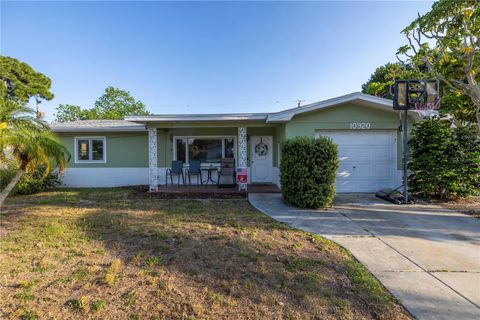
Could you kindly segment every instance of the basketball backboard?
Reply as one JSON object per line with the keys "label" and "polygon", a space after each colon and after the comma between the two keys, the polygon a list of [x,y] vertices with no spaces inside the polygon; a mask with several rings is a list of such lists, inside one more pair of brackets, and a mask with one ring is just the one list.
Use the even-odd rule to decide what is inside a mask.
{"label": "basketball backboard", "polygon": [[395,80],[393,110],[433,110],[438,108],[440,100],[439,97],[439,84],[438,80]]}

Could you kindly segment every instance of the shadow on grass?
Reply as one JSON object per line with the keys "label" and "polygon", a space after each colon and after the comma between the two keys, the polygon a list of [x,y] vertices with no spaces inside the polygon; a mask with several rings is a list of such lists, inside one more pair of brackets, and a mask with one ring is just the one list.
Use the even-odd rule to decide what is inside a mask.
{"label": "shadow on grass", "polygon": [[[142,272],[151,272],[154,276],[162,272],[175,279],[171,293],[179,295],[190,289],[191,296],[205,296],[195,303],[205,303],[204,299],[209,299],[209,303],[220,302],[221,306],[232,312],[240,306],[249,309],[255,315],[274,315],[285,317],[306,315],[310,317],[343,316],[350,314],[370,318],[383,314],[392,302],[379,286],[370,291],[362,291],[362,279],[371,275],[357,272],[359,266],[353,264],[350,256],[337,246],[326,240],[294,230],[263,215],[250,206],[246,200],[169,200],[145,199],[128,190],[101,190],[68,190],[26,198],[24,205],[50,207],[52,212],[63,209],[90,209],[75,217],[75,223],[88,239],[102,242],[111,256],[121,259],[123,265],[135,270],[128,275],[135,278]],[[268,313],[258,306],[270,309]]]}

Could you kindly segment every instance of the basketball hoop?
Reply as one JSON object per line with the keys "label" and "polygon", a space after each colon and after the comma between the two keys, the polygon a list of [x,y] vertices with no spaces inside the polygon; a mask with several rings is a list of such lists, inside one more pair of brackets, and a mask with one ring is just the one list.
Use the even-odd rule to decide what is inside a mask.
{"label": "basketball hoop", "polygon": [[405,110],[415,110],[424,111],[437,110],[440,104],[439,93],[439,85],[438,80],[396,80],[394,88],[394,100],[393,109],[398,111]]}
{"label": "basketball hoop", "polygon": [[438,112],[437,109],[439,108],[440,104],[440,100],[438,97],[434,97],[436,98],[431,102],[422,103],[424,102],[418,102],[414,104],[414,108],[423,119],[429,119],[438,116]]}
{"label": "basketball hoop", "polygon": [[[403,132],[403,185],[394,190],[395,191],[403,187],[403,204],[414,203],[413,199],[409,200],[408,189],[408,169],[407,165],[408,161],[408,111],[414,110],[423,118],[431,118],[438,115],[437,109],[440,107],[439,88],[439,84],[438,80],[396,80],[394,87],[394,94],[393,109],[400,111],[400,118],[403,110],[403,124],[400,126]],[[390,198],[393,191],[383,196],[383,198]]]}

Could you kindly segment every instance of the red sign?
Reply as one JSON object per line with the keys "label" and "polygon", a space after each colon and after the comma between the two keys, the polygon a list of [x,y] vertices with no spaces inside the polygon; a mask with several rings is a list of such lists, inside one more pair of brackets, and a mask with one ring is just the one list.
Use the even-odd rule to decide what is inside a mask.
{"label": "red sign", "polygon": [[236,179],[237,183],[247,183],[248,179],[247,174],[247,169],[245,168],[237,168]]}

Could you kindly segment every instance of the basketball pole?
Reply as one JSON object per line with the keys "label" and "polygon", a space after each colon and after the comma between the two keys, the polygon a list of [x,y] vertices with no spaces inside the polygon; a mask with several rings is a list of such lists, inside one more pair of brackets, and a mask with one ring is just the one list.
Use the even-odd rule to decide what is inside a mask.
{"label": "basketball pole", "polygon": [[408,111],[406,108],[404,111],[403,138],[403,166],[404,198],[404,204],[408,204],[408,171],[407,173],[408,167],[408,131]]}

